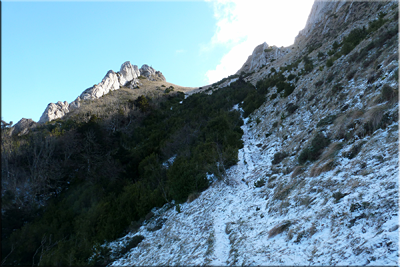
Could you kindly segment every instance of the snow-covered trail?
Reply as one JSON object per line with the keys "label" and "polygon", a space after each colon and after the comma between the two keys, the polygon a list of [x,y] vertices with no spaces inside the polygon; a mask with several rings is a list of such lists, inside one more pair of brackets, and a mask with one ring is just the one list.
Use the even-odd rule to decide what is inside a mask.
{"label": "snow-covered trail", "polygon": [[[273,199],[284,187],[297,180],[281,173],[276,175],[282,185],[270,188],[266,185],[258,188],[253,184],[271,170],[271,162],[275,153],[281,149],[281,143],[277,140],[268,142],[263,138],[257,138],[249,123],[242,125],[244,146],[238,153],[238,164],[228,169],[224,181],[216,181],[196,199],[192,202],[182,204],[180,214],[173,208],[156,215],[167,220],[161,229],[152,233],[143,225],[137,233],[131,233],[119,241],[114,241],[109,247],[122,246],[134,235],[142,235],[146,238],[135,248],[111,265],[117,266],[130,265],[209,265],[213,266],[244,265],[330,265],[345,264],[349,265],[372,264],[389,265],[398,259],[396,246],[398,242],[398,217],[394,211],[388,212],[397,203],[395,197],[398,173],[398,163],[394,157],[397,150],[392,144],[398,141],[398,125],[392,125],[387,132],[379,131],[365,140],[371,145],[366,144],[362,157],[371,168],[353,178],[355,174],[349,178],[346,170],[359,171],[351,164],[356,160],[340,159],[338,169],[324,173],[316,178],[305,178],[303,184],[297,187],[283,200]],[[352,191],[336,203],[331,193],[338,191],[347,192],[351,186]],[[289,228],[274,236],[269,233],[286,222],[290,223]],[[360,206],[360,210],[349,211],[350,208],[367,202],[374,205],[373,209],[367,210]],[[388,159],[382,163],[377,162],[374,158],[377,153],[381,153]],[[377,199],[377,193],[387,195]],[[343,151],[350,150],[351,146],[343,147]],[[388,188],[389,191],[383,191],[379,188]],[[382,170],[376,169],[377,163]],[[370,179],[377,180],[371,184]]]}
{"label": "snow-covered trail", "polygon": [[218,185],[219,193],[219,198],[217,203],[215,203],[216,208],[213,211],[214,236],[215,240],[213,260],[209,265],[222,266],[230,264],[229,259],[236,256],[232,254],[235,252],[232,245],[234,238],[229,235],[231,231],[230,226],[240,220],[240,215],[243,213],[241,207],[245,206],[248,199],[254,197],[254,192],[253,190],[246,181],[251,174],[257,164],[253,157],[252,153],[257,147],[253,146],[247,125],[245,124],[242,128],[244,132],[242,139],[244,142],[244,147],[238,152],[238,164],[228,170],[225,179],[225,184],[222,183]]}

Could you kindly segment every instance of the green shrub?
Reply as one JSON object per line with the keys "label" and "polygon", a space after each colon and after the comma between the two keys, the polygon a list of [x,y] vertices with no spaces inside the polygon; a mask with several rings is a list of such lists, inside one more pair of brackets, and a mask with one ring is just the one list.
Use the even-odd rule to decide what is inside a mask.
{"label": "green shrub", "polygon": [[272,164],[274,164],[274,165],[279,163],[285,158],[289,155],[288,154],[287,152],[278,152],[274,154],[274,159],[272,160]]}
{"label": "green shrub", "polygon": [[260,179],[255,182],[254,181],[254,186],[258,188],[264,186],[266,182],[264,178],[262,178]]}
{"label": "green shrub", "polygon": [[326,66],[329,67],[333,66],[334,60],[332,57],[328,59],[326,63]]}
{"label": "green shrub", "polygon": [[165,95],[166,94],[167,94],[173,91],[174,91],[174,87],[172,86],[169,87],[164,90]]}
{"label": "green shrub", "polygon": [[287,111],[289,115],[294,113],[294,112],[300,107],[292,103],[289,103],[287,107],[286,106],[286,111]]}
{"label": "green shrub", "polygon": [[362,146],[367,142],[362,141],[364,142],[359,142],[358,144],[354,145],[353,146],[348,153],[345,153],[344,156],[349,159],[352,159],[356,157],[361,150]]}
{"label": "green shrub", "polygon": [[285,83],[284,86],[284,92],[283,96],[286,97],[290,95],[294,91],[295,87],[295,86],[288,83]]}
{"label": "green shrub", "polygon": [[381,89],[381,94],[380,94],[382,101],[393,101],[398,99],[398,91],[393,88],[387,84],[384,84]]}
{"label": "green shrub", "polygon": [[337,84],[334,84],[331,90],[331,91],[333,94],[337,94],[339,92],[344,88],[340,83],[335,83]]}
{"label": "green shrub", "polygon": [[295,77],[296,79],[296,75],[292,74],[290,74],[287,78],[288,81],[290,81],[294,79]]}
{"label": "green shrub", "polygon": [[368,29],[368,33],[369,33],[373,32],[377,30],[387,22],[388,20],[383,19],[383,17],[387,14],[385,13],[381,12],[378,14],[379,18],[373,21],[369,22]]}
{"label": "green shrub", "polygon": [[311,142],[311,145],[307,147],[301,152],[299,156],[298,161],[301,165],[308,161],[314,161],[318,159],[318,158],[322,153],[323,149],[327,147],[330,143],[330,139],[326,137],[320,133],[317,133]]}

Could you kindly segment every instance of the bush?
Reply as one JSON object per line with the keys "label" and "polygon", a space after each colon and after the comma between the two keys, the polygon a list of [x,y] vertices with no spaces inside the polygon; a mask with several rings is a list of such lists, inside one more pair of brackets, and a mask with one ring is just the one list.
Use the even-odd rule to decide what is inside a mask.
{"label": "bush", "polygon": [[164,90],[165,95],[166,94],[167,94],[171,92],[172,91],[174,91],[174,87],[172,86],[169,87]]}
{"label": "bush", "polygon": [[122,247],[117,253],[121,255],[123,255],[130,251],[133,248],[137,247],[139,243],[140,243],[145,239],[144,236],[140,235],[136,235],[132,237],[125,246],[126,247]]}
{"label": "bush", "polygon": [[353,145],[353,146],[348,153],[345,153],[344,156],[349,159],[352,159],[356,157],[361,150],[362,146],[367,142],[362,141],[364,142],[361,142],[357,144]]}
{"label": "bush", "polygon": [[329,115],[322,119],[317,123],[317,128],[332,124],[337,117],[337,115]]}
{"label": "bush", "polygon": [[355,75],[357,71],[358,70],[355,70],[348,72],[346,75],[347,80],[350,81]]}
{"label": "bush", "polygon": [[333,193],[332,197],[335,199],[335,203],[338,203],[340,200],[341,199],[347,195],[349,194],[344,194],[339,191],[334,193]]}
{"label": "bush", "polygon": [[287,78],[288,81],[290,81],[294,79],[295,77],[296,79],[296,75],[292,74],[290,74]]}
{"label": "bush", "polygon": [[286,97],[288,96],[294,91],[295,87],[295,86],[288,83],[285,83],[284,86],[284,92],[283,96]]}
{"label": "bush", "polygon": [[300,107],[292,103],[289,103],[287,107],[286,106],[286,110],[290,116],[292,114]]}
{"label": "bush", "polygon": [[323,149],[327,147],[330,143],[330,139],[326,137],[320,133],[317,133],[311,142],[311,145],[306,148],[301,152],[299,156],[298,161],[301,165],[308,161],[314,161],[318,159],[318,158],[322,153]]}
{"label": "bush", "polygon": [[264,178],[262,178],[260,179],[255,182],[254,181],[254,186],[258,188],[264,186],[266,182]]}
{"label": "bush", "polygon": [[335,83],[337,84],[334,84],[331,90],[331,91],[333,94],[337,94],[339,92],[344,88],[340,83]]}
{"label": "bush", "polygon": [[332,57],[328,59],[326,63],[326,66],[329,67],[333,66],[334,61],[335,61],[333,57]]}
{"label": "bush", "polygon": [[278,153],[274,154],[274,159],[272,160],[272,164],[274,164],[274,165],[279,163],[285,158],[289,155],[288,154],[287,152],[276,152]]}
{"label": "bush", "polygon": [[377,30],[387,22],[388,21],[382,18],[387,14],[382,12],[381,12],[377,15],[379,15],[379,18],[373,21],[369,22],[368,29],[368,33],[369,33],[373,32]]}
{"label": "bush", "polygon": [[319,86],[323,85],[323,80],[321,80],[319,81],[314,84],[316,87],[321,87]]}
{"label": "bush", "polygon": [[382,101],[393,101],[397,100],[398,96],[398,94],[397,90],[396,90],[387,84],[384,84],[382,87],[380,96],[381,96]]}

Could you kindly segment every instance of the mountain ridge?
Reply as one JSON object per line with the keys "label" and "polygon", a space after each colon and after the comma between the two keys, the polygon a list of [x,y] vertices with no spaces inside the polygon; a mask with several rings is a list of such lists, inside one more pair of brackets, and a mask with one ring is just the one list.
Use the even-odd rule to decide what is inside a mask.
{"label": "mountain ridge", "polygon": [[49,265],[106,265],[111,266],[152,265],[260,265],[341,265],[393,266],[399,261],[399,201],[398,120],[399,114],[398,3],[393,1],[375,2],[316,3],[309,17],[308,30],[301,33],[289,50],[264,44],[258,45],[239,71],[213,84],[196,89],[179,87],[163,81],[140,79],[141,87],[132,91],[128,84],[97,99],[82,100],[80,107],[49,123],[42,124],[24,136],[8,136],[7,128],[2,129],[2,202],[4,246],[2,263]]}

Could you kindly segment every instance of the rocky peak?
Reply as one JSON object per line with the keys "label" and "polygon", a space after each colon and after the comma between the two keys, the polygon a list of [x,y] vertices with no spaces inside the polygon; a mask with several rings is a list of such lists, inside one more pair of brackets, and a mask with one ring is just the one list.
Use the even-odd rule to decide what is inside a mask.
{"label": "rocky peak", "polygon": [[295,42],[302,36],[308,36],[319,22],[328,20],[331,13],[337,13],[343,6],[348,1],[327,0],[323,0],[325,1],[315,1],[313,5],[304,29],[300,31],[298,36],[296,37]]}
{"label": "rocky peak", "polygon": [[62,102],[60,101],[56,102],[58,103],[49,103],[42,115],[38,123],[43,123],[59,118],[63,117],[65,114],[69,112],[69,106],[67,101]]}
{"label": "rocky peak", "polygon": [[248,73],[257,70],[282,57],[291,51],[291,48],[287,47],[283,47],[279,48],[275,46],[270,46],[265,42],[257,46],[254,50],[252,54],[251,54],[243,65],[241,69],[238,70],[236,74],[244,72]]}
{"label": "rocky peak", "polygon": [[[119,76],[119,82],[121,86],[124,86],[131,82],[131,86],[138,84],[137,79],[140,75],[140,72],[137,66],[138,65],[130,65],[132,64],[128,61],[126,61],[126,62],[122,64],[120,69]],[[132,82],[133,80],[133,84]]]}
{"label": "rocky peak", "polygon": [[109,70],[101,82],[83,91],[81,95],[71,103],[64,102],[50,103],[45,110],[38,123],[44,123],[62,117],[70,111],[80,107],[80,100],[97,99],[110,92],[111,91],[117,90],[124,86],[133,89],[140,85],[139,76],[143,76],[152,81],[166,81],[166,80],[162,73],[145,64],[139,69],[137,65],[132,65],[128,60],[121,65],[120,71],[116,73],[112,70]]}
{"label": "rocky peak", "polygon": [[163,75],[160,71],[155,71],[154,68],[151,67],[145,64],[140,68],[140,75],[145,77],[152,81],[166,81],[165,77]]}

